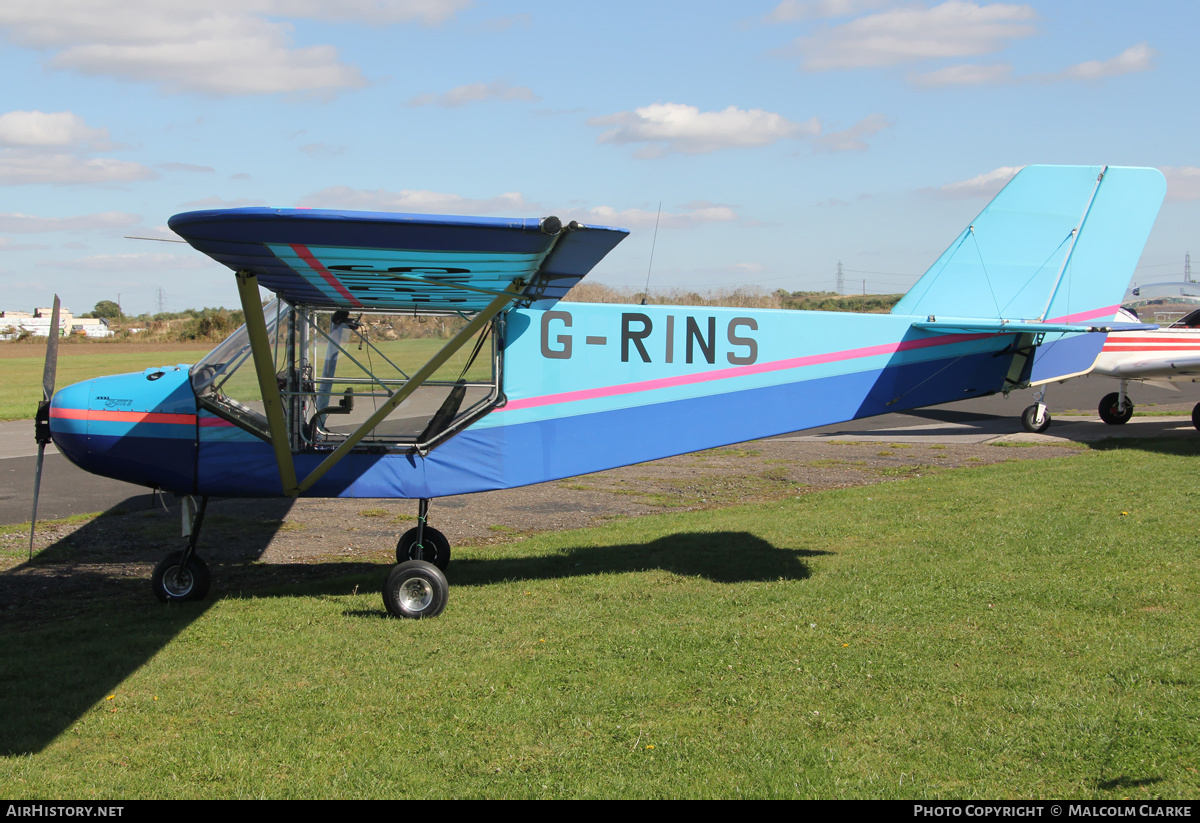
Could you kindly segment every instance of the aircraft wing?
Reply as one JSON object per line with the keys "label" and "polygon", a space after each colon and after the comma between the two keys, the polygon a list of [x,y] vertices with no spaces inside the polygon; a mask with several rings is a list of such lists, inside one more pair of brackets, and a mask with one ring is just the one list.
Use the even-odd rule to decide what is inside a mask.
{"label": "aircraft wing", "polygon": [[559,299],[627,235],[628,230],[571,223],[564,225],[557,218],[517,219],[299,209],[243,208],[199,211],[177,214],[169,220],[169,227],[194,247],[231,269],[255,274],[260,284],[292,303],[352,309],[379,309],[391,311],[480,311],[516,281],[524,281],[520,299],[551,304]]}

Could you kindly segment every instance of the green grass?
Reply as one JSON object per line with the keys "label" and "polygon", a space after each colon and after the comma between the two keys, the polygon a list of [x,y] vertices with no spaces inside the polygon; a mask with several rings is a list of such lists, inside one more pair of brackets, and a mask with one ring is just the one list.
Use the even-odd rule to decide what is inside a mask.
{"label": "green grass", "polygon": [[455,548],[449,609],[434,621],[386,620],[378,597],[386,566],[283,590],[223,591],[218,568],[212,603],[164,607],[135,596],[120,605],[79,603],[54,624],[1,635],[0,676],[6,707],[0,715],[0,795],[10,798],[243,797],[600,797],[1193,798],[1200,794],[1200,603],[1199,494],[1189,482],[1199,450],[1193,442],[1125,442],[1061,459],[990,466],[760,505],[620,520],[602,528],[537,535],[511,545]]}
{"label": "green grass", "polygon": [[[206,354],[212,347],[183,351],[157,352],[120,352],[75,354],[70,346],[60,347],[56,373],[56,387],[61,388],[80,381],[100,376],[142,371],[150,367],[195,362]],[[0,397],[0,420],[32,419],[42,396],[42,380],[45,355],[44,348],[30,347],[35,356],[0,359],[4,371],[5,391]],[[87,347],[89,352],[103,347]]]}

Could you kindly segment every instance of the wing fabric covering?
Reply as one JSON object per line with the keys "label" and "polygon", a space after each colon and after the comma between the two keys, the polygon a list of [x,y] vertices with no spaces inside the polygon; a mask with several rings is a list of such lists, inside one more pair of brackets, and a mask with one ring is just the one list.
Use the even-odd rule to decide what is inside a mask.
{"label": "wing fabric covering", "polygon": [[623,229],[574,225],[554,234],[543,232],[541,220],[291,209],[246,208],[190,212],[172,216],[168,225],[191,245],[235,271],[247,270],[257,276],[260,284],[292,303],[354,309],[376,309],[394,311],[479,311],[517,278],[530,283],[524,293],[529,299],[556,301],[629,233]]}

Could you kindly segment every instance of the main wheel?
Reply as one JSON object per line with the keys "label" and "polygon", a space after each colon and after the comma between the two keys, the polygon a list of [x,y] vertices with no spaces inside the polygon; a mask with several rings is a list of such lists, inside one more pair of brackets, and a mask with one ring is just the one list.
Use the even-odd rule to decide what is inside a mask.
{"label": "main wheel", "polygon": [[1200,402],[1193,407],[1192,416],[1192,421],[1195,428],[1200,429]]}
{"label": "main wheel", "polygon": [[193,554],[184,569],[180,569],[183,551],[170,553],[157,564],[152,575],[152,586],[155,596],[162,602],[177,602],[201,600],[207,595],[210,584],[210,574],[206,564],[198,555]]}
{"label": "main wheel", "polygon": [[1110,425],[1119,425],[1128,422],[1133,415],[1134,405],[1126,398],[1124,404],[1120,404],[1120,393],[1113,392],[1103,397],[1098,408],[1099,415],[1103,422]]}
{"label": "main wheel", "polygon": [[393,616],[399,618],[419,619],[437,616],[444,610],[448,597],[448,583],[442,571],[427,561],[409,560],[394,567],[387,577],[383,592],[383,598],[386,609]]}
{"label": "main wheel", "polygon": [[1051,415],[1047,412],[1043,413],[1043,418],[1040,426],[1036,422],[1038,408],[1037,405],[1032,405],[1025,409],[1022,415],[1022,424],[1025,431],[1032,433],[1040,433],[1045,431],[1049,427],[1051,420]]}
{"label": "main wheel", "polygon": [[[437,529],[428,526],[424,527],[424,538],[420,559],[432,563],[444,572],[450,563],[451,547],[447,538]],[[401,563],[418,559],[417,552],[417,544],[418,528],[414,527],[403,534],[399,539],[396,549],[397,562]]]}

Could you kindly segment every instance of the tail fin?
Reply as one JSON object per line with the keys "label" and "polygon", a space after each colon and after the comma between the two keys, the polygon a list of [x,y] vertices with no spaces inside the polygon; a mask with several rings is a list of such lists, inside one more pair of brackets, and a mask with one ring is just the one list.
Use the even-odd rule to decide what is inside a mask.
{"label": "tail fin", "polygon": [[[1165,194],[1165,179],[1156,169],[1090,166],[1028,166],[1017,174],[896,305],[893,314],[1053,323],[1087,323],[1115,316]],[[1090,371],[1104,336],[1048,333],[1036,359],[1030,383],[1046,382]]]}

